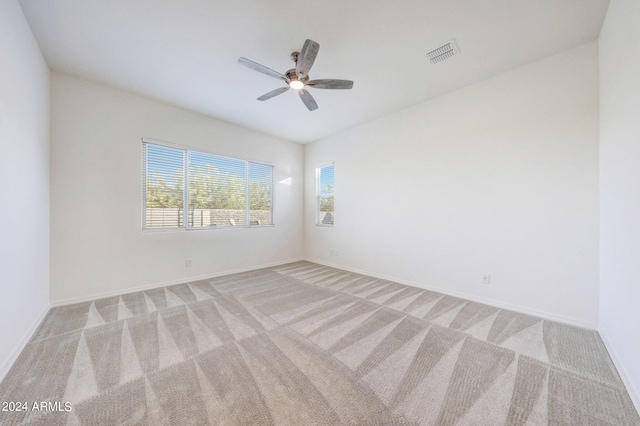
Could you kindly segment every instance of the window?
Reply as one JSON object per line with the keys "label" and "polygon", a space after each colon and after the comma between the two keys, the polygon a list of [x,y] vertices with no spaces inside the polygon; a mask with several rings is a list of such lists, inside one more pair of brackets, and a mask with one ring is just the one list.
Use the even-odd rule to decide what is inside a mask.
{"label": "window", "polygon": [[317,226],[333,226],[334,222],[334,165],[330,166],[321,167],[316,169],[316,192],[317,196],[316,219]]}
{"label": "window", "polygon": [[273,166],[183,149],[160,145],[143,140],[143,230],[176,228],[195,229],[240,226],[255,226],[272,225],[272,178]]}

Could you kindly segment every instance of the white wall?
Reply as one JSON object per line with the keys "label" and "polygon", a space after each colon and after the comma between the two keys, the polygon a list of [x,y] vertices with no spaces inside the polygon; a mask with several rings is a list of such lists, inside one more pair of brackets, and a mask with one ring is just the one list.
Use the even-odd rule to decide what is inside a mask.
{"label": "white wall", "polygon": [[0,381],[32,334],[49,307],[49,82],[49,71],[18,3],[14,0],[0,0],[0,296]]}
{"label": "white wall", "polygon": [[[54,304],[174,282],[300,259],[302,255],[302,211],[303,146],[174,107],[58,73],[52,73],[52,92],[51,297]],[[180,144],[228,156],[274,163],[274,227],[150,233],[141,233],[141,141],[143,137]],[[289,186],[277,182],[290,177],[293,183]],[[192,268],[185,267],[186,258],[194,259]]]}
{"label": "white wall", "polygon": [[640,3],[636,0],[612,0],[600,37],[600,138],[601,250],[600,265],[601,269],[600,282],[601,304],[600,331],[637,407],[640,411],[640,306],[640,24]]}
{"label": "white wall", "polygon": [[[598,59],[597,42],[592,42],[321,140],[306,147],[305,246],[308,259],[331,264],[514,309],[593,328],[598,324]],[[314,168],[334,161],[335,165],[335,228],[314,226]],[[492,274],[489,286],[479,283],[483,271]],[[340,257],[328,255],[331,248],[340,250]]]}

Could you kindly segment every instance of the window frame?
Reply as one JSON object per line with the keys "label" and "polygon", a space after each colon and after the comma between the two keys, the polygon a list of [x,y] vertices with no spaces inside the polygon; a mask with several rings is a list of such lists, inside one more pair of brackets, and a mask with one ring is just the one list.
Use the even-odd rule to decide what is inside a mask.
{"label": "window frame", "polygon": [[[335,163],[329,163],[316,167],[316,204],[315,211],[316,221],[316,226],[323,227],[333,227],[335,223]],[[320,209],[321,199],[329,197],[333,197],[334,201],[333,222],[334,223],[328,224],[322,222],[323,218],[321,218]],[[321,182],[320,184],[322,169],[332,167],[334,172],[333,179],[332,192],[329,194],[321,194]]]}
{"label": "window frame", "polygon": [[[142,138],[141,149],[141,184],[141,230],[143,233],[195,231],[206,230],[219,230],[255,228],[264,228],[275,227],[274,218],[274,173],[275,165],[265,161],[242,158],[231,157],[207,150],[197,149],[188,146],[147,138]],[[191,152],[219,157],[225,159],[237,161],[241,161],[245,163],[245,215],[246,219],[244,224],[217,226],[205,226],[199,227],[189,226],[189,220],[184,220],[185,205],[188,213],[189,209],[189,193],[188,189],[189,179],[189,161]],[[146,170],[145,145],[148,144],[182,150],[184,151],[184,160],[183,169],[184,173],[183,186],[183,217],[182,226],[158,228],[146,228],[146,191]],[[250,215],[251,211],[250,206],[250,191],[249,184],[250,182],[251,164],[266,166],[270,168],[271,187],[270,192],[270,224],[251,224]]]}

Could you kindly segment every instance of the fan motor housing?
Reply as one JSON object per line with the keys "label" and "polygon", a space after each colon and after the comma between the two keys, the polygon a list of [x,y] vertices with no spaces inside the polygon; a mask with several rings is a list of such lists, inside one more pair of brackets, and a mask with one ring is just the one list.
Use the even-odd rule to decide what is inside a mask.
{"label": "fan motor housing", "polygon": [[289,69],[285,74],[286,78],[287,76],[288,81],[293,81],[298,80],[306,84],[306,83],[309,79],[309,75],[307,75],[303,77],[299,77],[295,69]]}

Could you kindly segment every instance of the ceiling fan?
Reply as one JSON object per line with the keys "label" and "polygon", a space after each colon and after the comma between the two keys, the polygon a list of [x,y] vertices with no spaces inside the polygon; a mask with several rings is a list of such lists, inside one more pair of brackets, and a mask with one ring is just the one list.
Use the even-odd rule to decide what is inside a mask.
{"label": "ceiling fan", "polygon": [[316,110],[318,106],[315,100],[312,96],[305,88],[330,89],[351,89],[353,86],[353,81],[349,80],[327,79],[309,80],[309,71],[313,64],[318,53],[320,45],[317,42],[307,39],[304,44],[301,52],[292,52],[291,59],[296,63],[295,68],[289,70],[282,74],[260,64],[243,57],[237,59],[239,63],[249,68],[267,75],[284,81],[288,85],[276,89],[265,94],[256,99],[260,101],[265,101],[292,89],[296,90],[305,106],[311,111]]}

